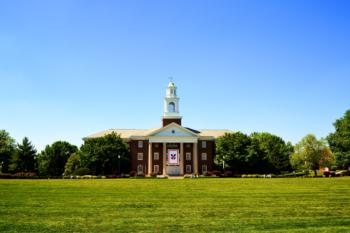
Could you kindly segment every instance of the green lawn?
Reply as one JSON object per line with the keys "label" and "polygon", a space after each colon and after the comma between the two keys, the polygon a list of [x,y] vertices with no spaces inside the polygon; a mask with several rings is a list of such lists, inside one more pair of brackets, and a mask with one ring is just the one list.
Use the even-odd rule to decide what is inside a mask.
{"label": "green lawn", "polygon": [[350,177],[343,178],[239,179],[187,179],[183,180],[139,179],[90,180],[0,180],[0,232],[182,232],[256,232],[350,232]]}

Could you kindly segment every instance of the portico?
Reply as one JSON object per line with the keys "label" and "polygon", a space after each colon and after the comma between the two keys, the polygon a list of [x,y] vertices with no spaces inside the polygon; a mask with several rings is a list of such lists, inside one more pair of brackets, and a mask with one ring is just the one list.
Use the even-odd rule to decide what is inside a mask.
{"label": "portico", "polygon": [[[197,142],[183,142],[177,141],[173,142],[157,141],[149,142],[148,147],[148,154],[151,156],[148,156],[148,169],[147,175],[161,174],[165,176],[182,176],[187,173],[189,174],[193,173],[198,174],[197,147]],[[157,144],[162,144],[162,153],[158,155],[161,162],[162,167],[162,171],[159,170],[159,163],[155,164],[155,160],[157,156],[155,156],[156,151],[154,154],[153,147]],[[178,163],[173,164],[168,162],[168,158],[169,154],[168,150],[178,150]],[[187,153],[188,158],[185,157],[185,148],[184,150],[185,145],[190,145],[191,151]],[[187,158],[187,162],[186,164],[188,167],[186,172],[185,168],[185,162]]]}

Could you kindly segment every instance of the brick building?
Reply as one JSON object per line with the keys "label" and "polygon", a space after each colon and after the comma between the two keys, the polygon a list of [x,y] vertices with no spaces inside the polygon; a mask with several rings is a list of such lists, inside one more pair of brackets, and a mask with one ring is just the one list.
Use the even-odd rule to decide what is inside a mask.
{"label": "brick building", "polygon": [[215,140],[216,138],[232,131],[228,130],[196,130],[182,126],[182,117],[179,112],[179,99],[177,95],[177,88],[173,82],[170,82],[166,89],[166,95],[164,99],[164,109],[162,119],[162,127],[145,130],[129,129],[114,129],[108,130],[91,135],[86,138],[100,137],[113,132],[119,134],[125,141],[129,143],[131,166],[131,170],[135,171],[139,174],[144,174],[149,175],[154,174],[161,174],[167,176],[182,176],[186,174],[204,174],[209,171],[213,171],[215,152]]}

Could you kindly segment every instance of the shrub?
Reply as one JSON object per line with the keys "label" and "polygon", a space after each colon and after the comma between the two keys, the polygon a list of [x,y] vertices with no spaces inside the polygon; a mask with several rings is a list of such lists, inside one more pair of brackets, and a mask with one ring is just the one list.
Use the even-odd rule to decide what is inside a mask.
{"label": "shrub", "polygon": [[232,177],[233,176],[233,172],[231,171],[225,171],[224,173],[224,177]]}
{"label": "shrub", "polygon": [[137,172],[135,171],[130,171],[129,176],[131,177],[135,177],[137,174]]}
{"label": "shrub", "polygon": [[221,177],[222,175],[220,171],[216,170],[215,170],[211,173],[214,175],[218,177]]}
{"label": "shrub", "polygon": [[8,173],[0,173],[0,178],[3,179],[9,179],[14,178],[12,174]]}
{"label": "shrub", "polygon": [[90,174],[90,170],[88,168],[82,167],[83,168],[79,168],[75,170],[74,175],[82,176]]}
{"label": "shrub", "polygon": [[146,176],[144,175],[146,174],[137,174],[137,177],[141,178]]}
{"label": "shrub", "polygon": [[16,173],[12,176],[19,177],[35,177],[38,175],[34,172],[19,172],[17,173]]}
{"label": "shrub", "polygon": [[209,171],[203,174],[203,175],[207,177],[209,177],[213,175],[213,173]]}

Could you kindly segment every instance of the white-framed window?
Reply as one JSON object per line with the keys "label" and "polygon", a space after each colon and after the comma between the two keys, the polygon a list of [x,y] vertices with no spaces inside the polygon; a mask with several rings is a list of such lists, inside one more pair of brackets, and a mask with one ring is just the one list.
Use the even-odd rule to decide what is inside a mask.
{"label": "white-framed window", "polygon": [[154,165],[153,173],[154,172],[156,174],[160,173],[159,172],[159,165]]}
{"label": "white-framed window", "polygon": [[186,152],[186,160],[189,161],[191,160],[191,153],[190,152]]}
{"label": "white-framed window", "polygon": [[207,173],[207,165],[202,165],[202,174],[203,174]]}
{"label": "white-framed window", "polygon": [[205,160],[203,161],[207,160],[207,153],[201,153],[201,160]]}
{"label": "white-framed window", "polygon": [[159,160],[159,153],[158,152],[154,152],[154,160]]}
{"label": "white-framed window", "polygon": [[201,142],[202,148],[207,148],[207,142],[206,141],[203,141]]}
{"label": "white-framed window", "polygon": [[138,161],[139,160],[143,160],[143,153],[138,153],[137,156]]}
{"label": "white-framed window", "polygon": [[143,141],[138,141],[138,148],[143,148]]}
{"label": "white-framed window", "polygon": [[143,165],[141,164],[140,163],[137,167],[137,174],[143,174]]}
{"label": "white-framed window", "polygon": [[186,173],[191,173],[191,165],[186,165]]}

